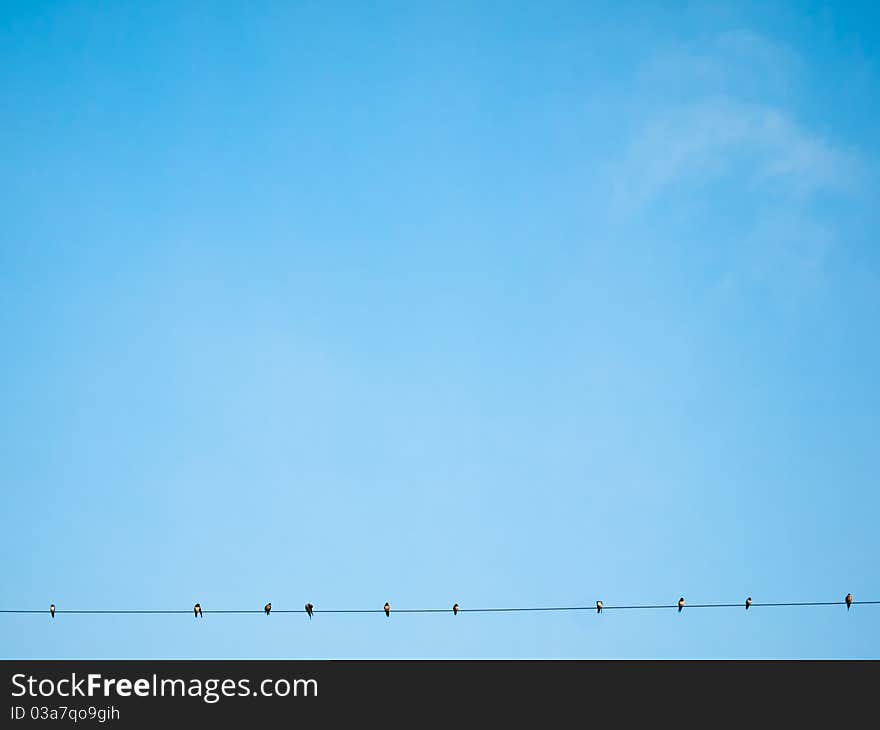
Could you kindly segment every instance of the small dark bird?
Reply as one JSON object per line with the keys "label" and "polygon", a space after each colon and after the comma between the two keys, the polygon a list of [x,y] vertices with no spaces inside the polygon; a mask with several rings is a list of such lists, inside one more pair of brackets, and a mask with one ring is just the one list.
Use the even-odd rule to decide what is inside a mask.
{"label": "small dark bird", "polygon": [[312,618],[313,610],[313,604],[309,602],[305,604],[305,610],[307,613],[310,619]]}
{"label": "small dark bird", "polygon": [[848,593],[845,598],[845,602],[847,607],[847,610],[849,610],[853,602],[853,597],[851,593]]}
{"label": "small dark bird", "polygon": [[202,615],[202,609],[199,603],[194,604],[194,616],[197,617],[201,617]]}
{"label": "small dark bird", "polygon": [[271,613],[272,606],[271,602],[269,602],[264,606],[264,610],[267,616]]}
{"label": "small dark bird", "polygon": [[390,616],[390,605],[387,601],[383,606],[386,616]]}
{"label": "small dark bird", "polygon": [[685,599],[681,596],[678,602],[678,612],[682,611],[685,605]]}
{"label": "small dark bird", "polygon": [[603,608],[603,603],[601,600],[597,600],[596,604],[597,612],[597,613],[601,613]]}
{"label": "small dark bird", "polygon": [[457,616],[457,615],[459,611],[459,605],[458,603],[454,603],[453,608],[452,606],[453,614]]}
{"label": "small dark bird", "polygon": [[49,609],[50,615],[53,619],[54,618],[55,612],[55,604],[54,603],[50,605]]}
{"label": "small dark bird", "polygon": [[745,609],[748,610],[752,603],[752,599],[751,597],[747,597],[745,604]]}

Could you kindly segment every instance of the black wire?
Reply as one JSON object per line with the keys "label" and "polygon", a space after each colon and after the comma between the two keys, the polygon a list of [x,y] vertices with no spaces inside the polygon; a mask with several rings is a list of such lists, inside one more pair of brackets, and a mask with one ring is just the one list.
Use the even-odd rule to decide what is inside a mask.
{"label": "black wire", "polygon": [[[597,611],[597,606],[560,606],[540,607],[459,608],[460,613],[544,612]],[[81,614],[193,614],[193,609],[102,609],[92,610],[62,609],[58,608],[54,613]],[[805,602],[784,602],[750,603],[751,608],[836,606],[845,605],[845,601],[807,601]],[[668,604],[603,605],[601,611],[616,610],[643,610],[678,609],[678,603]],[[337,614],[351,614],[384,613],[384,608],[370,609],[320,609],[314,608],[312,613]],[[265,609],[203,609],[202,614],[265,614]],[[725,608],[744,608],[745,602],[738,603],[709,603],[685,605],[682,609]],[[417,608],[415,609],[390,609],[394,613],[449,613],[452,608]],[[1,614],[44,614],[49,610],[0,609]],[[305,613],[305,609],[272,609],[271,613]],[[854,601],[851,605],[880,605],[880,601]]]}

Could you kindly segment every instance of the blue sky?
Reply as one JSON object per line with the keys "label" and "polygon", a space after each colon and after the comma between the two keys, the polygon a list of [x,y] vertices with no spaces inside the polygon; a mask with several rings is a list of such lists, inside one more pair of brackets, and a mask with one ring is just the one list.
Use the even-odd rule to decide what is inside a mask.
{"label": "blue sky", "polygon": [[[868,3],[336,3],[27,3],[0,5],[0,535],[2,608],[206,608],[275,608],[410,607],[646,603],[814,600],[880,600],[878,460],[880,260],[877,244],[880,83],[877,11]],[[224,616],[1,616],[0,655],[6,657],[880,657],[880,607],[841,608],[490,615]]]}

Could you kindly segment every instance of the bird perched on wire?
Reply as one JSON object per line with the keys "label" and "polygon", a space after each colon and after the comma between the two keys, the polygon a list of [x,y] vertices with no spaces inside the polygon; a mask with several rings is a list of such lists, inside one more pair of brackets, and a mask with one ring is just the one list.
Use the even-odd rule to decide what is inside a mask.
{"label": "bird perched on wire", "polygon": [[383,606],[386,616],[390,616],[390,605],[387,601]]}
{"label": "bird perched on wire", "polygon": [[309,602],[305,604],[305,610],[311,620],[312,617],[313,611],[314,608],[312,603]]}
{"label": "bird perched on wire", "polygon": [[601,600],[597,600],[596,603],[597,613],[601,613],[603,608],[603,603]]}
{"label": "bird perched on wire", "polygon": [[202,617],[202,609],[200,605],[200,603],[196,603],[193,608],[195,617]]}
{"label": "bird perched on wire", "polygon": [[55,615],[55,605],[56,604],[52,603],[49,608],[50,615],[53,619]]}
{"label": "bird perched on wire", "polygon": [[269,602],[264,606],[264,610],[267,616],[269,616],[270,612],[271,612],[272,606],[271,602]]}
{"label": "bird perched on wire", "polygon": [[459,611],[459,604],[455,602],[452,608],[453,614],[457,616],[457,615]]}
{"label": "bird perched on wire", "polygon": [[845,602],[847,607],[847,610],[849,610],[853,602],[853,597],[851,593],[848,593],[845,598]]}
{"label": "bird perched on wire", "polygon": [[678,612],[682,611],[685,605],[685,599],[681,596],[678,602]]}
{"label": "bird perched on wire", "polygon": [[745,608],[747,611],[752,604],[752,599],[751,597],[747,597],[745,604]]}

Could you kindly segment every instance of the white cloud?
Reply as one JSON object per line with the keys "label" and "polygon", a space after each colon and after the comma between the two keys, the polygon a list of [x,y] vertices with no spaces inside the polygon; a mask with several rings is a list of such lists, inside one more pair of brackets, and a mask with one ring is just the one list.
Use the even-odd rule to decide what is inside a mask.
{"label": "white cloud", "polygon": [[679,207],[685,216],[698,210],[711,222],[714,212],[729,213],[728,200],[717,192],[736,189],[736,240],[707,229],[706,246],[725,246],[728,265],[715,289],[737,295],[754,286],[775,288],[790,300],[819,283],[840,241],[828,201],[856,200],[858,185],[865,176],[857,153],[799,120],[790,90],[803,87],[804,65],[796,55],[755,34],[738,30],[688,48],[676,47],[666,57],[655,56],[638,75],[630,97],[639,100],[626,139],[604,172],[611,199],[610,212],[614,223],[659,241],[664,237],[654,221],[669,218],[662,214]]}
{"label": "white cloud", "polygon": [[854,177],[857,167],[856,158],[847,151],[808,131],[781,110],[766,106],[742,103],[730,98],[715,98],[684,104],[662,110],[638,130],[628,144],[621,160],[613,165],[615,209],[629,212],[652,202],[671,186],[683,184],[703,184],[732,173],[746,185],[760,188],[767,195],[802,197],[827,189],[846,189]]}

